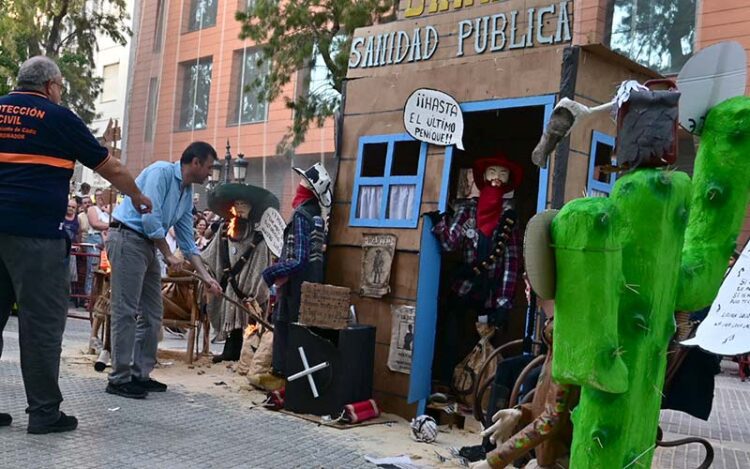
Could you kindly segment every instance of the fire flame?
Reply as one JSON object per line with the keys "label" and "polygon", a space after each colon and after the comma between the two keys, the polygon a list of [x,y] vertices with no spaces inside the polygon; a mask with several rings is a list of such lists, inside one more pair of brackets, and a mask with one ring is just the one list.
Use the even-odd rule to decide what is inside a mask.
{"label": "fire flame", "polygon": [[238,234],[238,222],[237,224],[238,215],[235,207],[231,207],[230,211],[231,217],[229,222],[227,231],[229,236],[236,239]]}

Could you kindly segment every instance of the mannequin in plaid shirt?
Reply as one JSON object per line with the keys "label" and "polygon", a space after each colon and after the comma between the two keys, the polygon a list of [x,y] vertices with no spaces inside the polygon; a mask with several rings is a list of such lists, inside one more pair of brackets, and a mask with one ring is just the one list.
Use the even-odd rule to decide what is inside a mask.
{"label": "mannequin in plaid shirt", "polygon": [[[474,180],[479,192],[479,197],[470,199],[457,207],[455,214],[433,212],[426,214],[434,222],[432,231],[446,252],[459,252],[462,257],[462,266],[456,270],[448,303],[447,319],[453,324],[459,311],[472,310],[481,322],[485,321],[502,328],[507,322],[515,292],[519,270],[521,247],[521,240],[512,208],[512,200],[503,198],[504,194],[512,191],[520,185],[522,178],[522,168],[508,159],[503,153],[493,157],[477,160],[473,167]],[[455,327],[446,327],[452,337],[446,337],[445,347],[450,356],[458,347]],[[449,377],[455,364],[445,362],[445,378]]]}

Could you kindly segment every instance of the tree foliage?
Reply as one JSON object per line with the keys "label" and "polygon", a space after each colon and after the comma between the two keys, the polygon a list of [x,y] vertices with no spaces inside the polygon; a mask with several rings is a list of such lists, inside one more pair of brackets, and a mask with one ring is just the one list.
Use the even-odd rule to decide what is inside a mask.
{"label": "tree foliage", "polygon": [[662,73],[677,73],[693,53],[694,47],[696,19],[696,0],[612,0],[614,5],[611,40],[611,47],[638,62]]}
{"label": "tree foliage", "polygon": [[301,0],[280,2],[276,0],[250,0],[246,11],[238,12],[236,18],[242,23],[241,38],[251,40],[260,46],[262,51],[259,66],[265,61],[270,62],[269,75],[257,77],[249,86],[258,92],[259,98],[270,102],[282,95],[284,88],[296,76],[296,72],[309,68],[314,63],[324,64],[328,84],[308,93],[309,80],[295,96],[284,96],[285,103],[294,113],[293,122],[277,149],[278,153],[289,153],[304,141],[305,135],[312,123],[322,126],[326,118],[334,115],[340,105],[343,82],[346,76],[353,32],[357,28],[394,20],[398,0]]}
{"label": "tree foliage", "polygon": [[88,124],[96,117],[95,100],[101,91],[102,79],[95,74],[94,55],[97,49],[97,34],[109,36],[114,42],[125,45],[131,33],[126,23],[128,17],[126,0],[0,0],[0,96],[13,88],[19,66],[24,60],[37,55],[46,55],[56,60],[66,83],[66,92],[63,96],[63,104],[77,113]]}

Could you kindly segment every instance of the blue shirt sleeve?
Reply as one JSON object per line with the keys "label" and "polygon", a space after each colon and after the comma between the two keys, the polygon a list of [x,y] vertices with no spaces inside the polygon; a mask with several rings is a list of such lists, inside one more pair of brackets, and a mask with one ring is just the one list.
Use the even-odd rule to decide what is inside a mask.
{"label": "blue shirt sleeve", "polygon": [[182,216],[175,225],[175,233],[178,246],[185,256],[186,257],[193,255],[199,255],[200,253],[194,241],[194,233],[192,221],[193,220],[192,213],[188,211],[184,214]]}
{"label": "blue shirt sleeve", "polygon": [[273,285],[277,279],[284,278],[296,273],[303,269],[309,257],[310,245],[310,236],[312,228],[306,218],[302,215],[296,214],[293,219],[293,230],[295,238],[295,251],[290,259],[285,261],[281,261],[265,269],[262,273],[263,278],[268,286]]}
{"label": "blue shirt sleeve", "polygon": [[100,144],[81,119],[74,113],[68,109],[62,108],[68,121],[68,125],[65,129],[65,135],[67,138],[71,153],[73,157],[87,167],[96,170],[109,159],[109,153],[107,149]]}
{"label": "blue shirt sleeve", "polygon": [[155,169],[147,173],[141,188],[142,192],[152,200],[153,206],[151,213],[142,215],[142,221],[144,234],[151,239],[162,239],[166,237],[166,231],[164,227],[161,207],[165,201],[167,185],[171,176],[171,167],[167,170],[159,169]]}

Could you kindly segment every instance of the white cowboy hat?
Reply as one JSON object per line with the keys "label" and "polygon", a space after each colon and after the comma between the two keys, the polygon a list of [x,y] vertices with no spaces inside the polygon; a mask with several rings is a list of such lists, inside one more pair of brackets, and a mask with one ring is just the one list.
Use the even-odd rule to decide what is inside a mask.
{"label": "white cowboy hat", "polygon": [[305,179],[315,193],[321,204],[325,207],[330,207],[332,199],[332,182],[329,174],[321,163],[316,163],[305,171],[300,168],[293,168],[299,175]]}

